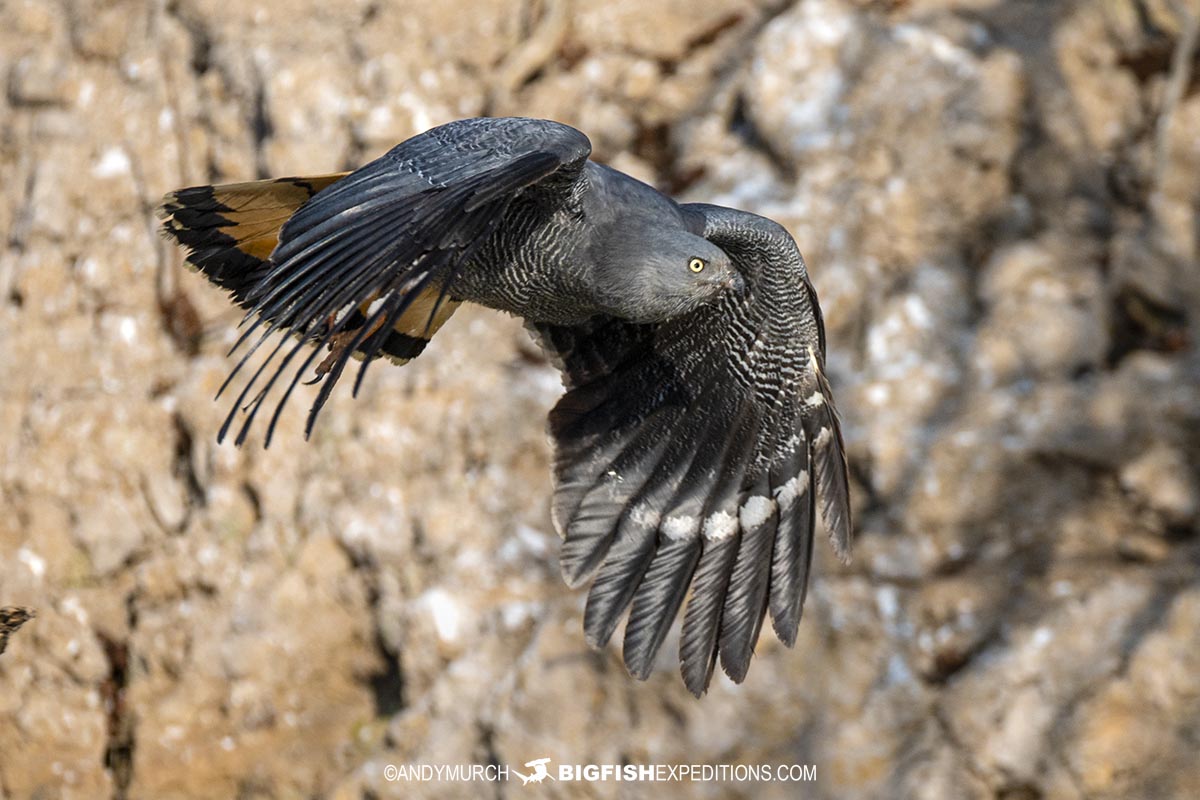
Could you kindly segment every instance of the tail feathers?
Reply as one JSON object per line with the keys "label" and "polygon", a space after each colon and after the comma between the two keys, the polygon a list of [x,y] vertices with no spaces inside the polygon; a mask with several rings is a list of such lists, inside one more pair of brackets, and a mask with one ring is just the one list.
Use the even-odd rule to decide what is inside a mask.
{"label": "tail feathers", "polygon": [[[439,284],[429,286],[417,293],[412,302],[398,318],[391,332],[378,351],[396,364],[403,365],[420,355],[432,337],[457,309],[461,302],[443,298]],[[331,353],[317,368],[318,374],[324,374],[330,370],[338,355],[356,339],[371,315],[372,306],[380,298],[376,297],[355,309],[340,332],[332,336]],[[352,355],[360,359],[364,354],[362,349],[369,340],[371,331],[368,331]]]}
{"label": "tail feathers", "polygon": [[345,176],[347,172],[311,177],[294,177],[244,183],[186,188],[166,195],[159,211],[165,234],[186,249],[188,262],[215,283],[231,292],[239,304],[246,305],[248,293],[265,273],[269,258],[277,243],[282,225],[318,192]]}
{"label": "tail feathers", "polygon": [[[185,247],[187,263],[228,292],[240,306],[251,308],[261,283],[272,271],[271,253],[275,250],[284,224],[317,193],[345,177],[348,173],[332,173],[327,175],[282,178],[233,184],[190,187],[166,195],[158,211],[166,237]],[[398,320],[379,352],[401,365],[418,356],[433,335],[452,314],[459,304],[441,296],[440,285],[427,287]],[[341,335],[331,345],[335,355],[348,346],[365,323],[371,304],[370,300],[351,312],[356,317],[348,320]]]}

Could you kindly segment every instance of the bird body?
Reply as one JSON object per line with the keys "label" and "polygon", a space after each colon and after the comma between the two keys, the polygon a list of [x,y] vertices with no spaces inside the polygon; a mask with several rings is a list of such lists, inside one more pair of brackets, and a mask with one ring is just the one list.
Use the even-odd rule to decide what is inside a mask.
{"label": "bird body", "polygon": [[550,413],[549,430],[555,445],[553,519],[563,537],[563,575],[573,587],[594,576],[583,623],[589,643],[603,645],[630,607],[624,645],[625,664],[636,677],[646,678],[668,630],[686,600],[679,659],[686,684],[697,696],[706,689],[717,660],[736,682],[743,679],[766,614],[786,645],[795,639],[807,583],[819,490],[826,527],[839,556],[849,553],[848,469],[825,367],[825,340],[819,305],[798,248],[783,226],[754,214],[705,204],[681,204],[623,173],[588,160],[591,145],[582,133],[553,121],[507,118],[460,120],[413,137],[366,166],[347,174],[184,189],[165,197],[164,231],[188,249],[190,262],[233,295],[255,320],[242,337],[256,350],[274,330],[287,330],[300,339],[288,349],[281,342],[247,382],[220,435],[258,384],[236,440],[241,441],[271,388],[299,354],[316,344],[293,372],[268,428],[267,441],[290,391],[325,347],[330,353],[315,368],[322,385],[309,417],[308,429],[352,356],[362,359],[355,389],[373,358],[414,359],[461,302],[471,302],[518,315],[563,374],[566,394]]}

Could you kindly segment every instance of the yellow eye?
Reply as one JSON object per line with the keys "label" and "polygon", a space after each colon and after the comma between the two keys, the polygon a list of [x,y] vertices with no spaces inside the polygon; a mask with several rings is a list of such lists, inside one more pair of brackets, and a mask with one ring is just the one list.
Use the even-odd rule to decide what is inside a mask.
{"label": "yellow eye", "polygon": [[690,260],[688,265],[691,272],[696,273],[700,273],[704,269],[706,264],[705,261],[697,257]]}

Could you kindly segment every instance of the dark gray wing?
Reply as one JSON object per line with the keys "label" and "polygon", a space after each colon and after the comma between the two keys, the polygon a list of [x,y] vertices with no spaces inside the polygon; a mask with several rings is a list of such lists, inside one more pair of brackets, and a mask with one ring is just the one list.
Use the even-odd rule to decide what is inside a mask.
{"label": "dark gray wing", "polygon": [[594,646],[607,642],[627,607],[631,606],[623,648],[630,673],[644,679],[690,589],[680,647],[682,672],[689,689],[698,696],[707,688],[717,656],[732,679],[741,682],[768,609],[778,636],[788,646],[794,643],[808,578],[814,525],[813,476],[822,496],[823,519],[839,557],[849,553],[851,527],[846,463],[838,420],[824,370],[824,331],[817,300],[793,239],[779,224],[751,214],[708,205],[683,206],[690,227],[725,250],[746,279],[748,291],[664,324],[639,325],[602,317],[580,327],[534,326],[542,344],[560,364],[568,391],[551,413],[549,424],[556,447],[554,517],[564,539],[562,565],[567,582],[576,586],[595,573],[585,612],[585,634]]}
{"label": "dark gray wing", "polygon": [[[301,339],[276,362],[285,342],[281,342],[248,381],[220,433],[223,438],[243,401],[253,396],[236,441],[241,442],[271,388],[306,343],[318,344],[298,368],[278,405],[267,434],[268,443],[280,410],[301,376],[326,344],[333,344],[333,358],[322,367],[323,383],[308,418],[307,431],[354,352],[364,355],[355,386],[405,310],[425,290],[433,286],[446,293],[461,266],[503,224],[513,199],[534,187],[547,195],[547,203],[568,197],[590,152],[590,141],[577,130],[556,122],[520,118],[458,120],[418,135],[318,193],[286,222],[262,278],[247,293],[248,316],[257,318],[239,340],[239,345],[259,331],[258,341],[234,370],[235,374],[269,334],[279,328],[298,334]],[[256,395],[251,394],[265,375],[270,375]],[[368,313],[354,311],[369,303]]]}

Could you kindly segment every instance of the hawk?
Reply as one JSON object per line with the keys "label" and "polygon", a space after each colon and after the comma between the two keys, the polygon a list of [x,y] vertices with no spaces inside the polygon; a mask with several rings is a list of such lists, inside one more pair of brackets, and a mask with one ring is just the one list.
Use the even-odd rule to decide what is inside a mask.
{"label": "hawk", "polygon": [[270,390],[288,373],[265,435],[267,445],[286,398],[320,355],[313,378],[321,384],[307,421],[306,434],[352,357],[359,359],[355,393],[371,360],[382,355],[402,364],[416,357],[462,302],[474,303],[519,316],[564,377],[565,393],[548,416],[554,451],[553,521],[562,538],[561,573],[572,588],[592,578],[584,618],[585,638],[593,647],[605,646],[628,608],[622,655],[630,674],[644,680],[684,602],[679,658],[685,684],[698,697],[707,690],[717,660],[734,682],[742,682],[767,613],[780,640],[790,648],[796,638],[812,559],[816,498],[836,554],[845,559],[852,541],[847,462],[825,365],[825,334],[818,300],[795,241],[780,224],[747,212],[706,204],[680,204],[646,184],[591,159],[589,138],[563,123],[525,118],[478,118],[455,121],[419,134],[354,172],[189,188],[166,195],[160,213],[166,234],[186,249],[188,261],[247,310],[248,325],[238,344],[252,341],[233,375],[274,331],[288,331],[246,382],[218,437],[223,439],[245,403],[236,440],[240,445]]}

